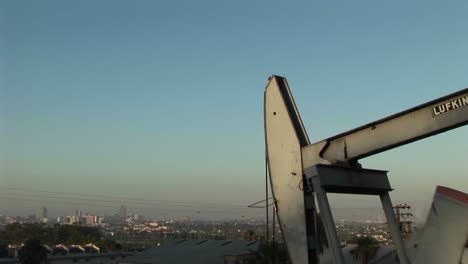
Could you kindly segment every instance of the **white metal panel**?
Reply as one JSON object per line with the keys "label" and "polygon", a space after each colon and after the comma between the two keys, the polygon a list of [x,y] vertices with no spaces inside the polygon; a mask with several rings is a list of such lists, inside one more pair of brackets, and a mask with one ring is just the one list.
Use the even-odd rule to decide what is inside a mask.
{"label": "white metal panel", "polygon": [[278,216],[283,234],[293,263],[308,263],[307,238],[305,218],[304,197],[302,187],[302,176],[301,145],[281,92],[278,85],[278,78],[272,77],[268,83],[265,92],[265,124],[268,159],[272,191],[276,202]]}
{"label": "white metal panel", "polygon": [[418,238],[408,242],[408,249],[413,264],[430,264],[453,263],[459,263],[460,258],[463,256],[465,249],[465,244],[468,239],[468,194],[444,187],[439,186],[436,191],[432,205],[423,230],[421,230]]}

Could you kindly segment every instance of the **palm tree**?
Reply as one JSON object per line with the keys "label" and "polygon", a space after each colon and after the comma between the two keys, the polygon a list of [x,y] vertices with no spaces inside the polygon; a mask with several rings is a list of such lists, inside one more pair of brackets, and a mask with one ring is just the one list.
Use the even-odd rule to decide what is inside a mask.
{"label": "palm tree", "polygon": [[352,250],[351,249],[351,253],[355,259],[360,260],[362,264],[369,264],[370,260],[376,255],[379,248],[378,242],[374,239],[371,237],[359,237],[354,241],[357,245],[357,247]]}

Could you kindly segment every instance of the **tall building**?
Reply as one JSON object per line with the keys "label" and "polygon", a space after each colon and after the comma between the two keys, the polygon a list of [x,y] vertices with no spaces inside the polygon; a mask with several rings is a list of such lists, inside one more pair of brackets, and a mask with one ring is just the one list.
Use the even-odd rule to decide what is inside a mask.
{"label": "tall building", "polygon": [[73,216],[75,217],[79,217],[77,218],[82,217],[82,211],[80,210],[76,210],[73,212]]}
{"label": "tall building", "polygon": [[41,207],[39,210],[38,217],[37,217],[40,223],[44,223],[47,222],[48,216],[48,212],[46,207]]}
{"label": "tall building", "polygon": [[84,219],[84,223],[88,225],[96,223],[96,216],[92,215],[87,215],[83,217]]}
{"label": "tall building", "polygon": [[118,213],[120,217],[125,219],[127,216],[127,207],[124,205],[122,205],[119,210],[119,213]]}
{"label": "tall building", "polygon": [[71,216],[69,219],[69,224],[80,224],[81,222],[81,217],[77,216],[73,215],[75,216]]}

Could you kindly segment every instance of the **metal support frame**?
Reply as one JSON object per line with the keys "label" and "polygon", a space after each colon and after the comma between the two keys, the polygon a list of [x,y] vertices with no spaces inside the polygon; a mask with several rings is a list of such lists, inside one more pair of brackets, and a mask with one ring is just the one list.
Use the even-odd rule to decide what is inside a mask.
{"label": "metal support frame", "polygon": [[[317,231],[317,216],[313,188],[308,188],[304,184],[304,197],[305,213],[306,225],[307,239],[308,261],[309,264],[319,264],[319,252],[318,248],[319,246],[317,236],[318,232]],[[308,182],[305,176],[304,177],[304,182]]]}
{"label": "metal support frame", "polygon": [[405,249],[402,237],[400,232],[399,225],[397,221],[393,210],[393,206],[388,192],[386,192],[382,194],[381,193],[380,198],[386,218],[388,223],[390,234],[395,245],[396,250],[399,258],[399,263],[404,264],[408,264],[410,263]]}
{"label": "metal support frame", "polygon": [[395,247],[401,264],[410,264],[405,249],[403,241],[393,209],[389,193],[392,189],[391,188],[385,171],[340,167],[328,165],[317,165],[312,166],[305,170],[305,176],[309,184],[312,185],[318,204],[325,229],[328,242],[333,255],[335,264],[344,264],[344,260],[341,249],[340,244],[327,195],[327,192],[334,193],[358,194],[371,195],[379,195],[388,224],[391,236],[395,244]]}
{"label": "metal support frame", "polygon": [[319,207],[325,230],[327,238],[328,239],[330,248],[331,248],[335,264],[344,264],[344,260],[341,249],[337,234],[335,225],[329,203],[326,192],[321,186],[320,181],[318,175],[314,175],[311,179]]}

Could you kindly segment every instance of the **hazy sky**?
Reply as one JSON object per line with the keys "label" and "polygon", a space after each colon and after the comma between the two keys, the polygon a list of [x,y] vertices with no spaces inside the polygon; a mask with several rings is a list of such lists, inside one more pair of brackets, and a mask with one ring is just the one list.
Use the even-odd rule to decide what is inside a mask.
{"label": "hazy sky", "polygon": [[[17,1],[0,1],[0,214],[15,212],[33,212],[45,204],[51,214],[70,213],[76,208],[89,212],[116,212],[120,203],[139,208],[128,210],[149,215],[192,215],[195,210],[203,217],[262,215],[262,211],[242,207],[264,198],[263,92],[267,78],[273,73],[287,77],[311,140],[316,141],[461,89],[468,86],[468,1],[306,1],[297,3],[265,1]],[[363,160],[364,167],[388,170],[393,189],[392,201],[413,204],[422,211],[429,206],[436,184],[468,191],[468,126],[453,131]],[[335,207],[379,207],[378,203],[356,197],[350,199],[336,198],[332,200]],[[153,204],[131,204],[129,198],[156,200]],[[97,200],[107,200],[104,196],[122,197],[111,205]],[[74,201],[65,193],[74,193]]]}

